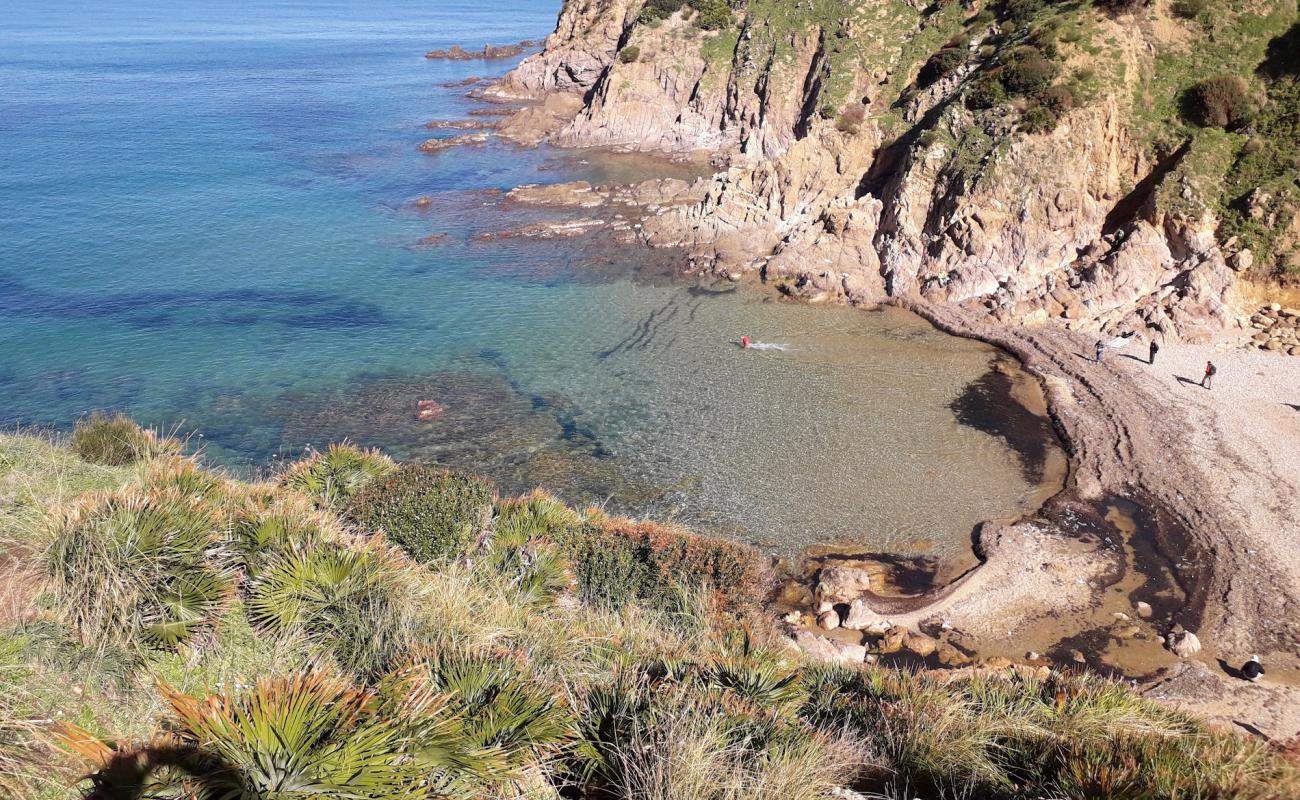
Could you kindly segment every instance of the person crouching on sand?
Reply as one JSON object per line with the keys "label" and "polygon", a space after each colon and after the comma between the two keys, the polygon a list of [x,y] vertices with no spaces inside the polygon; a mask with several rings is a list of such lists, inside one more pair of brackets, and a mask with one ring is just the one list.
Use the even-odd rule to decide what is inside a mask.
{"label": "person crouching on sand", "polygon": [[1160,348],[1158,343],[1153,338],[1149,345],[1149,353],[1148,364],[1153,365],[1156,356]]}
{"label": "person crouching on sand", "polygon": [[1212,388],[1212,381],[1214,376],[1217,372],[1217,369],[1213,363],[1209,361],[1207,361],[1204,374],[1200,385],[1205,388],[1208,389]]}
{"label": "person crouching on sand", "polygon": [[1098,364],[1102,361],[1105,345],[1103,341],[1099,340],[1095,343],[1095,360]]}

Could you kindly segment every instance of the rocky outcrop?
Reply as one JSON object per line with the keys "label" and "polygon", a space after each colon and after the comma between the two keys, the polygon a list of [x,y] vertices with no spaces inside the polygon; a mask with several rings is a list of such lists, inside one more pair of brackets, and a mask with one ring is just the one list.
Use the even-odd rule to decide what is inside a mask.
{"label": "rocky outcrop", "polygon": [[[459,45],[454,45],[447,49],[439,49],[427,52],[424,58],[432,60],[491,60],[508,58],[520,55],[528,48],[534,46],[535,42],[531,40],[525,40],[514,44],[500,45],[484,44],[481,49],[473,50],[467,50]],[[475,78],[471,81],[475,83],[480,79]]]}
{"label": "rocky outcrop", "polygon": [[550,91],[587,91],[614,60],[625,31],[633,22],[642,4],[636,0],[570,0],[562,6],[555,30],[543,43],[541,52],[526,59],[502,80],[483,93],[487,97],[517,99],[535,99]]}
{"label": "rocky outcrop", "polygon": [[[1007,321],[1106,330],[1151,327],[1168,336],[1226,325],[1233,315],[1224,300],[1233,275],[1214,241],[1215,220],[1184,167],[1191,144],[1156,159],[1131,131],[1129,84],[1110,84],[1090,102],[1063,114],[1051,128],[1027,132],[1016,106],[973,112],[961,101],[967,85],[991,66],[980,45],[996,28],[975,28],[958,67],[919,88],[919,68],[947,30],[970,30],[970,10],[869,0],[826,20],[799,5],[782,16],[750,13],[739,3],[732,28],[705,32],[679,14],[652,25],[639,23],[635,0],[568,1],[545,48],[484,93],[487,97],[544,99],[504,126],[503,134],[516,140],[658,152],[676,157],[705,157],[724,169],[675,195],[655,195],[639,233],[647,245],[685,248],[695,269],[733,275],[754,271],[793,294],[871,304],[893,298],[968,306]],[[1098,36],[1115,42],[1134,71],[1150,68],[1153,55],[1141,28],[1097,15]]]}

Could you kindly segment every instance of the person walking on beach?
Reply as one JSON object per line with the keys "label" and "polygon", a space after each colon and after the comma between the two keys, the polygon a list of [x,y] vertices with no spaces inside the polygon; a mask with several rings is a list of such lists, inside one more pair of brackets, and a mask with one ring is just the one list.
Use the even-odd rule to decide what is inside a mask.
{"label": "person walking on beach", "polygon": [[1200,385],[1205,388],[1209,389],[1212,388],[1212,381],[1214,376],[1217,372],[1217,369],[1213,363],[1209,361],[1207,361],[1204,374]]}
{"label": "person walking on beach", "polygon": [[1102,362],[1105,345],[1102,340],[1098,340],[1095,344],[1095,361],[1098,363]]}
{"label": "person walking on beach", "polygon": [[1155,357],[1159,351],[1159,345],[1155,339],[1151,339],[1149,346],[1149,353],[1148,364],[1153,366]]}

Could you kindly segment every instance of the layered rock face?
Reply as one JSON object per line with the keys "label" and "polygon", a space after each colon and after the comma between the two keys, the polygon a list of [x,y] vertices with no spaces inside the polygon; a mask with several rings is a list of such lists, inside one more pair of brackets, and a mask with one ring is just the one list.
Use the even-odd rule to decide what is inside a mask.
{"label": "layered rock face", "polygon": [[[545,47],[490,91],[501,97],[547,98],[550,141],[566,146],[599,146],[709,159],[721,172],[654,197],[640,234],[649,245],[684,247],[696,268],[732,275],[756,270],[795,295],[870,303],[896,298],[979,307],[1005,321],[1112,330],[1152,327],[1160,334],[1183,335],[1224,326],[1234,316],[1224,299],[1233,279],[1213,236],[1216,223],[1187,164],[1197,155],[1188,144],[1159,158],[1133,134],[1133,81],[1106,81],[1086,103],[1070,103],[1050,125],[1031,125],[1022,102],[974,112],[964,100],[974,82],[1007,57],[988,54],[998,27],[976,16],[977,7],[865,0],[841,7],[811,0],[805,6],[751,0],[734,11],[733,23],[719,31],[700,30],[691,7],[646,24],[641,0],[568,0]],[[1116,42],[1126,75],[1153,69],[1154,52],[1141,26],[1097,13],[1088,19],[1094,38]],[[926,74],[928,58],[947,47],[956,63],[938,78]],[[944,39],[964,30],[958,45]]]}

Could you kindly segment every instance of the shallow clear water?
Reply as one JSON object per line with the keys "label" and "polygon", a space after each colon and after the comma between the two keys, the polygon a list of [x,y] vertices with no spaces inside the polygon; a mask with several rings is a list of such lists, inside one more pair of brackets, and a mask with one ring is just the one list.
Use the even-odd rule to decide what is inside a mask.
{"label": "shallow clear water", "polygon": [[[1012,450],[998,428],[1030,441],[1048,435],[987,378],[996,353],[984,345],[944,336],[902,312],[869,313],[788,305],[756,290],[694,285],[674,279],[664,259],[573,242],[473,242],[471,236],[546,214],[503,210],[492,191],[530,182],[635,176],[643,162],[492,144],[428,157],[416,151],[428,119],[461,117],[475,104],[445,82],[504,72],[509,62],[426,62],[428,48],[541,38],[552,27],[559,2],[338,2],[123,2],[10,3],[0,31],[0,413],[5,423],[66,426],[91,408],[123,409],[146,421],[201,432],[209,458],[230,465],[261,465],[346,435],[408,458],[472,467],[516,490],[541,483],[569,498],[728,532],[788,553],[810,542],[844,542],[871,549],[965,552],[976,521],[1023,512],[1040,500],[1038,457]],[[437,399],[448,412],[433,423],[414,420],[418,399]],[[734,343],[743,334],[790,349],[741,351]],[[449,233],[445,246],[417,248],[421,236]],[[420,194],[434,201],[417,212],[408,202]]]}

